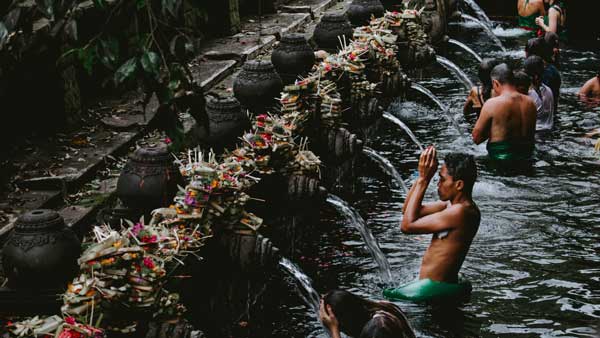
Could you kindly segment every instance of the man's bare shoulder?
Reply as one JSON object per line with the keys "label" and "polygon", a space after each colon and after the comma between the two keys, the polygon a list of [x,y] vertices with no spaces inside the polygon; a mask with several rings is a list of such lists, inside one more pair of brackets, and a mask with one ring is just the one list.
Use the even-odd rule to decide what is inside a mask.
{"label": "man's bare shoulder", "polygon": [[461,224],[471,224],[475,223],[479,225],[480,213],[478,206],[472,201],[470,202],[458,203],[454,204],[447,208],[447,209],[457,221]]}

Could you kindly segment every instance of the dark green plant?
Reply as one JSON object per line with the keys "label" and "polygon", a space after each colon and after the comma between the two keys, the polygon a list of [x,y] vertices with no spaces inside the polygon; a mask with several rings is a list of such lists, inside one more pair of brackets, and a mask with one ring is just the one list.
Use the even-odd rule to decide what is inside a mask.
{"label": "dark green plant", "polygon": [[[100,80],[104,85],[116,88],[138,86],[144,90],[146,104],[155,93],[160,103],[161,126],[167,126],[166,130],[172,140],[178,140],[182,137],[176,133],[181,127],[177,113],[189,111],[196,119],[203,120],[204,100],[201,90],[194,81],[187,64],[194,55],[199,35],[194,27],[186,27],[183,12],[183,0],[13,0],[0,23],[0,73],[23,62],[27,62],[51,47],[61,51],[56,54],[56,65],[60,68],[78,64],[89,76],[103,76]],[[91,26],[87,21],[89,17],[102,19]]]}

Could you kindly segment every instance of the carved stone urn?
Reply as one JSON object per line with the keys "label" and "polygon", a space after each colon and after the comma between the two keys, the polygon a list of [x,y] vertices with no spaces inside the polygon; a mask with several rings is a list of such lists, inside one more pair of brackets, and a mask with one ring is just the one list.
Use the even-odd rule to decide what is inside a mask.
{"label": "carved stone urn", "polygon": [[172,202],[173,198],[177,192],[177,185],[183,185],[183,180],[177,167],[174,165],[172,157],[165,145],[153,145],[137,149],[131,156],[121,173],[117,182],[117,195],[126,207],[139,210],[146,213],[160,207],[168,207]]}
{"label": "carved stone urn", "polygon": [[81,252],[81,243],[73,231],[66,226],[63,218],[53,210],[40,209],[27,212],[19,217],[2,251],[2,261],[5,274],[8,279],[8,287],[12,289],[29,289],[38,290],[58,288],[62,290],[78,271],[77,260]]}
{"label": "carved stone urn", "polygon": [[291,84],[297,79],[299,75],[306,75],[312,68],[315,62],[315,56],[313,51],[303,34],[291,33],[282,36],[279,44],[272,53],[271,60],[278,73],[281,77],[284,84]]}
{"label": "carved stone urn", "polygon": [[243,112],[239,101],[233,97],[207,97],[206,110],[209,122],[209,129],[207,135],[203,138],[203,142],[217,151],[234,146],[238,139],[238,137],[242,135],[244,131],[250,129],[250,121],[247,114]]}
{"label": "carved stone urn", "polygon": [[382,17],[385,11],[384,7],[379,0],[354,0],[350,5],[347,10],[347,14],[352,26],[361,26],[368,25],[370,21],[371,16],[378,17]]}
{"label": "carved stone urn", "polygon": [[328,52],[333,53],[337,52],[340,46],[340,38],[343,42],[345,37],[346,44],[350,44],[350,40],[353,36],[353,30],[346,14],[338,11],[333,11],[329,12],[326,12],[315,28],[313,35],[313,39],[317,45],[317,49],[322,49]]}
{"label": "carved stone urn", "polygon": [[234,95],[241,104],[243,109],[248,109],[254,114],[260,114],[272,110],[273,107],[283,88],[283,84],[273,65],[270,61],[260,60],[250,60],[243,65],[242,70],[235,79],[233,86]]}

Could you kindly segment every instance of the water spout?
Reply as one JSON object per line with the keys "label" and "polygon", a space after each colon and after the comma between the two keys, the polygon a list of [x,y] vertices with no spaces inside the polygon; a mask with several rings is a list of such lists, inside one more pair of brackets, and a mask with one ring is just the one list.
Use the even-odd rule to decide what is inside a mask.
{"label": "water spout", "polygon": [[464,0],[464,4],[465,2],[473,11],[477,16],[488,28],[493,29],[493,24],[489,18],[480,6],[473,0]]}
{"label": "water spout", "polygon": [[278,263],[281,269],[293,278],[299,295],[307,306],[313,311],[317,318],[319,318],[320,297],[316,290],[313,288],[311,279],[305,274],[301,270],[298,266],[288,259],[283,256]]}
{"label": "water spout", "polygon": [[478,19],[466,14],[462,14],[462,18],[466,20],[468,20],[474,22],[484,29],[484,30],[493,42],[501,48],[502,52],[506,52],[507,51],[500,40],[494,33],[492,29],[479,20]]}
{"label": "water spout", "polygon": [[401,176],[396,169],[389,160],[378,153],[374,150],[367,147],[363,147],[363,153],[365,154],[377,162],[382,169],[389,175],[393,177],[399,186],[404,190],[405,194],[408,194],[408,189],[404,181]]}
{"label": "water spout", "polygon": [[463,43],[459,41],[453,39],[449,39],[448,42],[448,43],[452,44],[461,48],[470,54],[474,57],[475,57],[481,64],[482,60],[481,56],[472,49]]}
{"label": "water spout", "polygon": [[430,90],[417,83],[411,83],[411,88],[416,90],[429,97],[432,101],[436,103],[445,114],[447,118],[461,135],[463,134],[462,130],[454,117],[449,110],[438,97],[433,94]]}
{"label": "water spout", "polygon": [[381,274],[381,278],[386,282],[391,282],[392,278],[390,265],[386,257],[381,250],[377,241],[369,229],[368,229],[364,220],[356,210],[352,208],[349,204],[335,195],[329,194],[327,202],[334,206],[360,233],[363,239],[374,259],[379,266]]}
{"label": "water spout", "polygon": [[421,151],[425,150],[424,149],[422,145],[418,140],[412,131],[406,124],[396,117],[387,112],[383,114],[383,117],[387,119],[397,125],[402,129],[404,130],[414,143],[418,146]]}
{"label": "water spout", "polygon": [[472,87],[474,87],[473,83],[472,82],[466,74],[455,64],[449,60],[441,56],[436,56],[436,61],[445,68],[454,74],[463,84],[470,91]]}

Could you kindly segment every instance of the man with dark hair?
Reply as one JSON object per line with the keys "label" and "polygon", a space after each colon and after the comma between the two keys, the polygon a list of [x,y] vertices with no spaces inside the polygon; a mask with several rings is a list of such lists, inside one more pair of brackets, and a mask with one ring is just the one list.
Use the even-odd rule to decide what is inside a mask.
{"label": "man with dark hair", "polygon": [[533,101],[536,107],[537,114],[536,123],[536,131],[541,131],[550,130],[553,128],[554,118],[554,100],[552,92],[549,87],[542,83],[542,78],[544,71],[544,61],[538,56],[534,55],[527,58],[524,63],[525,71],[531,78],[531,84],[528,95]]}
{"label": "man with dark hair", "polygon": [[438,167],[435,148],[430,146],[420,156],[418,168],[419,176],[411,188],[406,198],[403,208],[404,217],[401,223],[402,232],[408,234],[433,234],[432,241],[423,258],[420,270],[420,284],[425,280],[448,283],[459,283],[458,273],[464,260],[479,226],[481,216],[478,207],[472,199],[472,192],[477,176],[477,171],[475,161],[472,155],[460,154],[455,153],[447,155],[439,173],[438,193],[441,201],[423,204],[423,199],[428,186]]}
{"label": "man with dark hair", "polygon": [[490,158],[497,160],[524,160],[530,158],[533,152],[536,123],[536,108],[531,98],[518,92],[514,84],[514,77],[513,72],[507,64],[503,63],[493,68],[491,75],[493,88],[498,96],[486,101],[482,109],[480,116],[475,125],[472,133],[473,141],[479,145],[488,139],[487,148]]}

